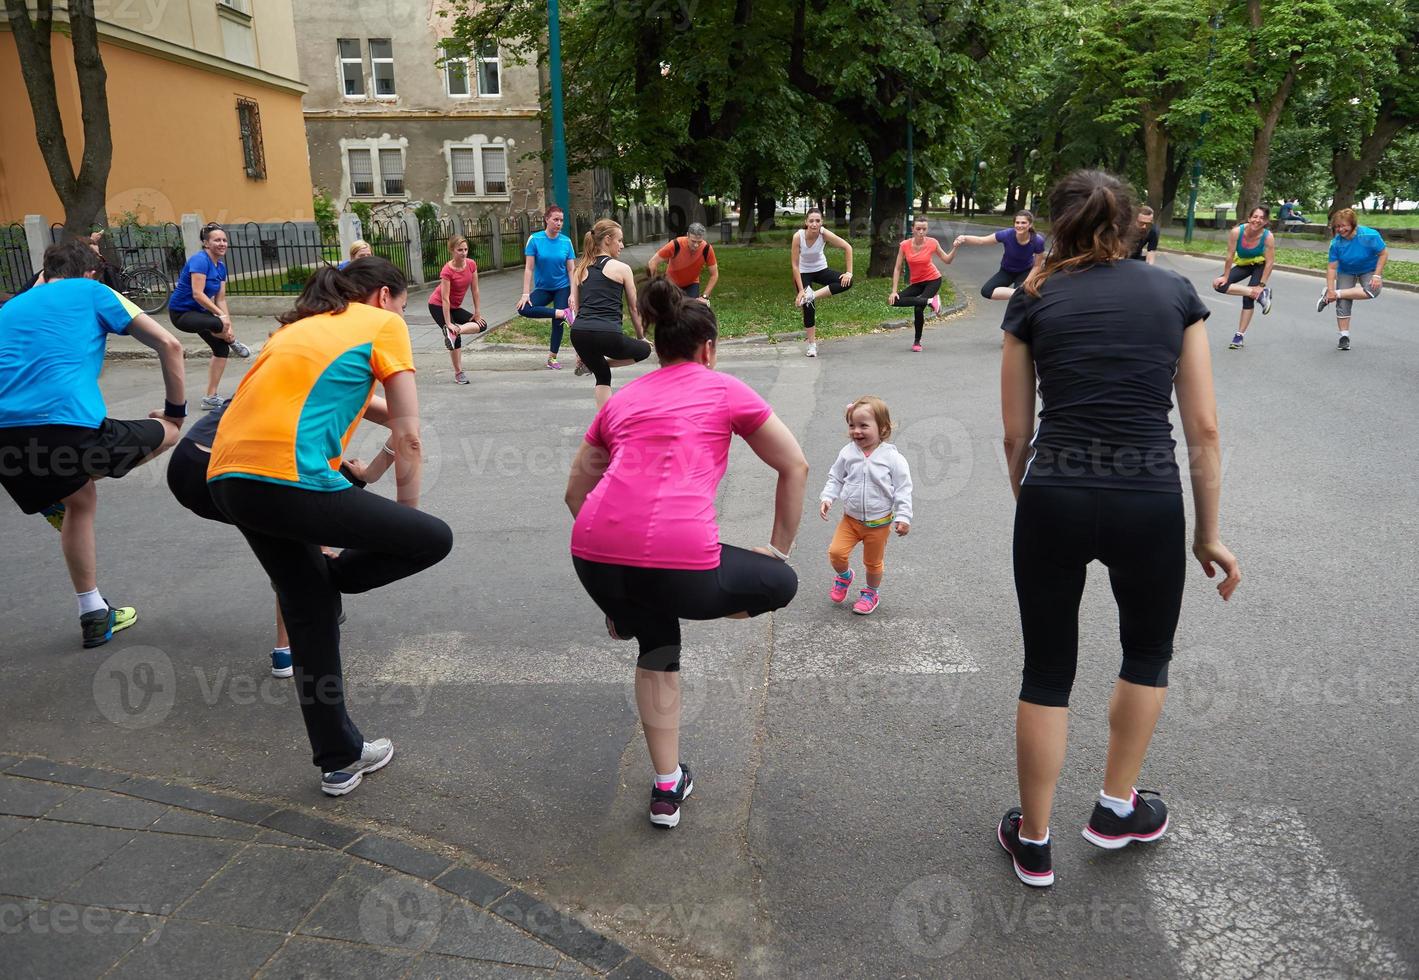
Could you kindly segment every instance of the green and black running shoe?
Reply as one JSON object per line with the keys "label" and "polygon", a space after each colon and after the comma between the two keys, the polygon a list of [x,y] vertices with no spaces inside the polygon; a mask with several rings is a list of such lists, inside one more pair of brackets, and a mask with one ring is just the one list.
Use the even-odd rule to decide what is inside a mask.
{"label": "green and black running shoe", "polygon": [[58,531],[62,532],[66,509],[63,502],[56,502],[41,510],[40,515]]}
{"label": "green and black running shoe", "polygon": [[109,641],[114,633],[125,629],[133,625],[138,617],[134,607],[110,607],[105,610],[100,610],[80,615],[84,648],[91,648],[99,646]]}

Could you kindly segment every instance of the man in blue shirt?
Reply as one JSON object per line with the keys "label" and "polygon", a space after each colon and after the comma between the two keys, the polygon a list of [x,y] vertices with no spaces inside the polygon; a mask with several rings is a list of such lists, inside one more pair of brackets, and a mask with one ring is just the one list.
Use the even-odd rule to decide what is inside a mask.
{"label": "man in blue shirt", "polygon": [[531,318],[549,318],[553,320],[549,356],[546,363],[548,369],[561,369],[557,359],[565,325],[574,321],[575,311],[569,308],[570,279],[576,257],[573,242],[563,233],[564,213],[560,206],[550,205],[544,215],[545,229],[530,236],[525,248],[524,288],[517,305],[517,311],[521,316]]}
{"label": "man in blue shirt", "polygon": [[1358,225],[1354,209],[1345,208],[1335,212],[1331,220],[1335,235],[1329,247],[1326,286],[1317,304],[1317,312],[1322,312],[1329,303],[1335,302],[1339,337],[1337,349],[1344,352],[1352,349],[1349,328],[1353,301],[1377,298],[1382,288],[1382,270],[1387,260],[1386,244],[1375,229]]}
{"label": "man in blue shirt", "polygon": [[[25,514],[41,513],[60,530],[62,551],[76,591],[84,647],[97,647],[137,620],[133,607],[111,607],[97,589],[95,525],[97,506],[96,479],[121,477],[175,445],[186,410],[182,345],[174,337],[127,300],[92,278],[98,258],[84,240],[56,244],[45,251],[40,284],[0,308],[0,483]],[[166,393],[165,407],[145,419],[128,421],[106,418],[106,407],[98,384],[109,333],[129,334],[159,354]]]}

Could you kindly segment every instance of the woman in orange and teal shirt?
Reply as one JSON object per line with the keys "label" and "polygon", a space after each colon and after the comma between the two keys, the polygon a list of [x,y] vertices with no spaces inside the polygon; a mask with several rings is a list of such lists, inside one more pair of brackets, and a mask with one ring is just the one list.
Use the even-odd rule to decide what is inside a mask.
{"label": "woman in orange and teal shirt", "polygon": [[[393,757],[389,739],[366,741],[345,710],[338,624],[342,594],[362,593],[408,577],[441,561],[451,550],[452,534],[445,522],[418,511],[422,447],[409,331],[401,316],[408,296],[405,276],[385,259],[372,257],[355,260],[345,270],[319,269],[242,381],[217,430],[206,474],[214,503],[242,532],[274,585],[289,632],[295,682],[316,766],[322,771],[322,790],[333,797],[346,794]],[[367,409],[376,381],[384,387],[391,435],[380,453],[354,475],[369,483],[394,465],[398,503],[356,487],[338,471],[345,448]],[[343,549],[336,558],[325,557],[321,545]]]}
{"label": "woman in orange and teal shirt", "polygon": [[[946,265],[953,261],[955,249],[947,252],[936,239],[927,237],[929,223],[926,217],[918,217],[913,221],[912,236],[900,244],[893,272],[893,287],[888,304],[895,307],[913,307],[915,335],[912,352],[920,352],[924,322],[925,310],[929,305],[935,315],[939,315],[941,304],[938,294],[943,278],[933,262],[939,256]],[[899,292],[897,288],[904,261],[908,267],[910,284]]]}

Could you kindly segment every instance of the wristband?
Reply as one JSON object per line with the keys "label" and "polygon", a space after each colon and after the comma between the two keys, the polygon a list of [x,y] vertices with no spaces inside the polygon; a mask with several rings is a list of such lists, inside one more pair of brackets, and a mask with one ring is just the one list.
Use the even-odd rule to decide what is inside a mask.
{"label": "wristband", "polygon": [[382,452],[386,453],[392,456],[397,456],[396,451],[390,447],[387,441],[382,447]]}
{"label": "wristband", "polygon": [[183,418],[187,417],[187,402],[176,404],[165,400],[164,407],[164,416],[171,418]]}
{"label": "wristband", "polygon": [[[778,550],[770,541],[766,546],[772,555],[780,561],[788,562],[789,554]],[[791,554],[792,545],[789,550]]]}

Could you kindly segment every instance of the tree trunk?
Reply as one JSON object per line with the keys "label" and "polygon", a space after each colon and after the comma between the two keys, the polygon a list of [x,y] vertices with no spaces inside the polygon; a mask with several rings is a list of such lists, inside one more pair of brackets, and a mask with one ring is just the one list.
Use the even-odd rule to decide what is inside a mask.
{"label": "tree trunk", "polygon": [[73,0],[68,4],[71,39],[80,99],[84,147],[77,176],[74,172],[57,98],[52,57],[52,1],[40,0],[34,22],[30,18],[25,0],[4,0],[35,124],[36,138],[52,184],[65,210],[65,238],[88,234],[96,223],[107,224],[103,214],[112,156],[112,141],[106,90],[106,73],[99,48],[93,0]]}
{"label": "tree trunk", "polygon": [[759,178],[756,171],[749,170],[740,174],[739,204],[740,212],[738,227],[738,234],[741,241],[750,242],[757,240],[757,224],[755,220],[755,207],[759,194]]}
{"label": "tree trunk", "polygon": [[870,254],[867,275],[873,277],[883,277],[890,276],[901,239],[900,234],[907,212],[907,205],[904,187],[892,185],[879,175],[876,182],[876,198],[873,203]]}
{"label": "tree trunk", "polygon": [[1155,223],[1160,228],[1171,226],[1178,191],[1187,173],[1190,160],[1187,154],[1177,154],[1177,143],[1170,142],[1168,149],[1166,170],[1164,175],[1162,203],[1160,208],[1156,208]]}
{"label": "tree trunk", "polygon": [[777,226],[776,219],[776,198],[771,188],[761,188],[756,205],[756,216],[758,231],[774,230]]}
{"label": "tree trunk", "polygon": [[861,238],[869,234],[871,226],[871,210],[870,187],[866,182],[852,185],[849,194],[850,220],[849,225],[849,232],[852,237]]}
{"label": "tree trunk", "polygon": [[1161,122],[1157,109],[1153,105],[1145,103],[1141,108],[1142,132],[1146,158],[1147,180],[1147,203],[1155,209],[1155,213],[1162,211],[1169,150],[1169,137]]}
{"label": "tree trunk", "polygon": [[1236,215],[1238,221],[1244,220],[1251,210],[1261,203],[1265,180],[1269,167],[1270,148],[1277,124],[1296,80],[1298,70],[1294,62],[1282,82],[1268,103],[1262,104],[1258,103],[1255,108],[1261,121],[1261,127],[1256,136],[1251,160],[1244,176],[1238,196]]}
{"label": "tree trunk", "polygon": [[705,213],[702,201],[703,174],[682,165],[674,169],[667,169],[665,176],[668,202],[667,217],[667,237],[685,235],[690,223],[705,221]]}
{"label": "tree trunk", "polygon": [[1407,126],[1407,119],[1395,116],[1393,104],[1387,103],[1381,107],[1374,129],[1362,140],[1359,156],[1353,157],[1339,148],[1333,153],[1331,170],[1335,185],[1335,191],[1329,211],[1332,216],[1335,211],[1353,204],[1357,195],[1358,187],[1374,169],[1392,141]]}

